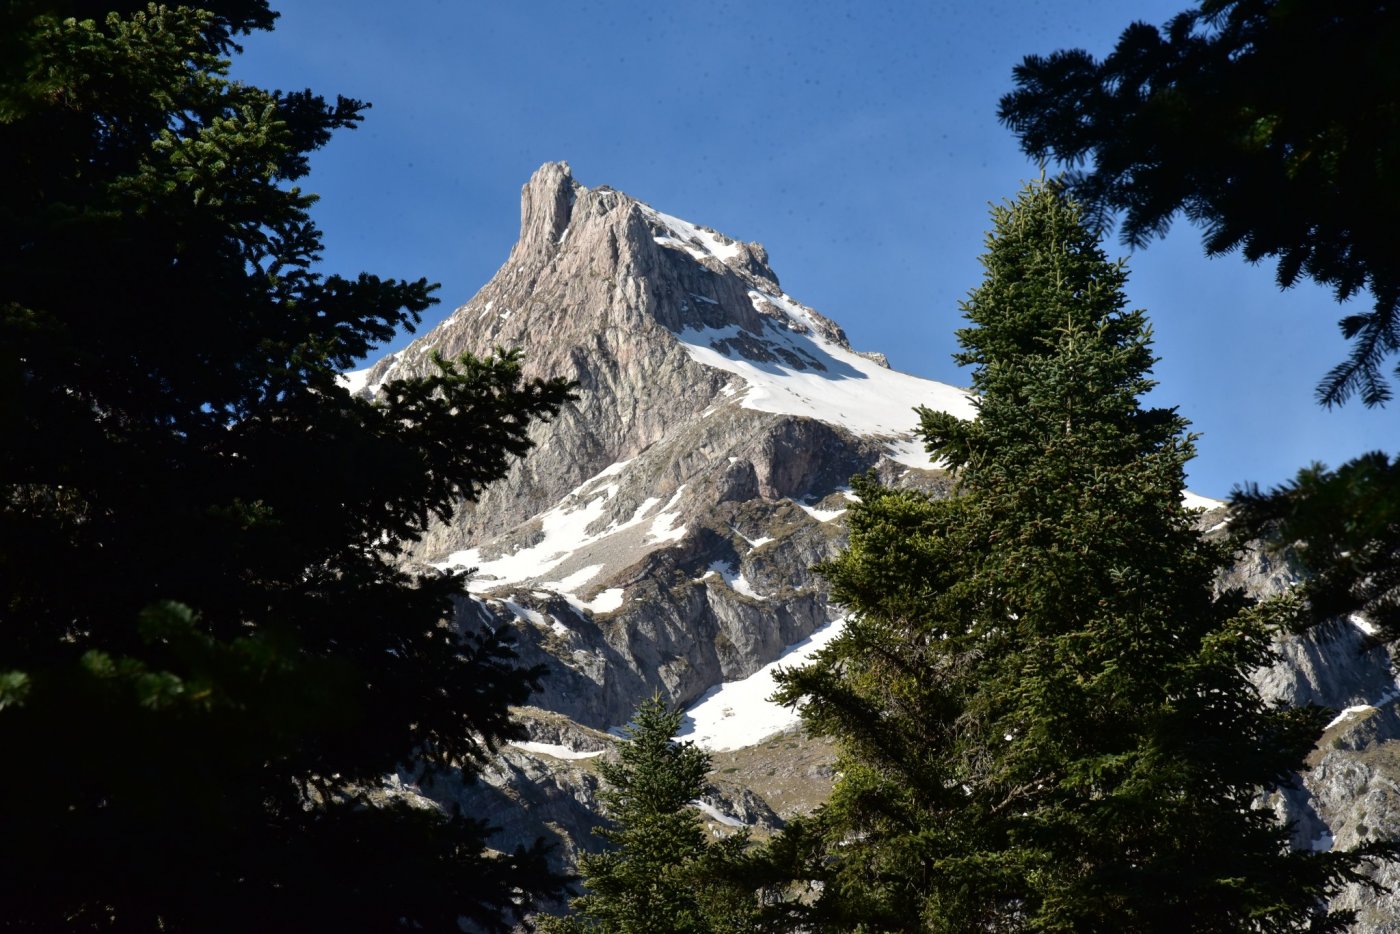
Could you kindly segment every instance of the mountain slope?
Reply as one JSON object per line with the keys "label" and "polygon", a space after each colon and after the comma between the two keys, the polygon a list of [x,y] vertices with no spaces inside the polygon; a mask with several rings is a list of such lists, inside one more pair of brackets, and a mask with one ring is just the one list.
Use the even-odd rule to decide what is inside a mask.
{"label": "mountain slope", "polygon": [[521,629],[523,654],[550,671],[538,703],[598,729],[624,723],[638,699],[656,690],[675,703],[687,704],[721,681],[745,677],[833,619],[823,588],[808,568],[834,552],[847,479],[866,470],[935,486],[943,481],[910,433],[919,403],[970,416],[973,408],[963,390],[889,370],[880,357],[855,353],[837,325],[784,294],[763,249],[666,215],[610,188],[587,189],[573,180],[566,164],[552,163],[538,170],[522,191],[521,237],[504,266],[480,292],[429,334],[346,381],[369,393],[396,377],[426,372],[433,352],[485,354],[500,346],[523,347],[529,370],[577,379],[580,399],[536,433],[537,449],[452,523],[435,527],[413,550],[413,558],[443,568],[476,567],[469,587],[479,600],[468,611],[479,623],[509,621]]}
{"label": "mountain slope", "polygon": [[[409,547],[408,560],[445,569],[474,568],[461,609],[462,626],[513,626],[523,662],[547,669],[543,689],[522,713],[533,742],[505,750],[482,784],[420,790],[501,823],[500,846],[552,834],[564,856],[593,845],[597,780],[589,757],[611,746],[607,730],[626,722],[637,702],[654,694],[691,709],[686,733],[716,749],[716,796],[705,801],[718,827],[738,821],[764,830],[819,800],[830,781],[831,749],[793,734],[751,744],[792,720],[763,709],[767,671],[774,661],[830,635],[840,616],[811,567],[842,547],[849,477],[873,469],[884,482],[944,492],[949,484],[910,433],[916,404],[971,417],[976,411],[963,390],[889,370],[879,355],[854,352],[839,326],[784,293],[763,249],[662,213],[616,190],[580,186],[563,162],[543,165],[522,189],[521,236],[497,274],[468,302],[412,345],[344,378],[357,392],[382,392],[387,381],[428,371],[433,352],[487,354],[497,347],[521,347],[530,375],[565,376],[579,383],[579,399],[533,433],[538,446],[480,499]],[[1391,748],[1400,730],[1390,652],[1348,621],[1281,643],[1281,661],[1255,678],[1270,697],[1286,703],[1316,702],[1355,710],[1328,730],[1306,782],[1271,801],[1295,826],[1296,846],[1344,845],[1400,832],[1400,758]],[[1264,596],[1292,585],[1288,566],[1258,551],[1246,556],[1229,581]],[[1339,901],[1363,909],[1363,931],[1400,931],[1400,903],[1352,886]],[[1212,534],[1223,534],[1226,518],[1213,501],[1188,498]]]}

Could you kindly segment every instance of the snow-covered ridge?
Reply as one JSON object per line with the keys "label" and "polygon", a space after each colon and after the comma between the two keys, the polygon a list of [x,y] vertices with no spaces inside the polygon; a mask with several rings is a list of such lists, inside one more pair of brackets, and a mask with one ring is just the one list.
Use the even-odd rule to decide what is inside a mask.
{"label": "snow-covered ridge", "polygon": [[682,219],[660,212],[647,205],[638,203],[644,214],[667,232],[653,238],[659,245],[683,249],[697,260],[711,256],[726,264],[742,255],[742,247],[737,243],[709,229],[700,227]]}
{"label": "snow-covered ridge", "polygon": [[1183,505],[1188,509],[1207,511],[1228,505],[1223,501],[1207,497],[1188,491],[1183,491]]}
{"label": "snow-covered ridge", "polygon": [[810,311],[787,296],[753,291],[749,296],[765,322],[764,332],[757,336],[733,324],[722,328],[689,328],[676,335],[691,358],[700,364],[736,374],[741,380],[741,405],[752,410],[808,417],[845,428],[856,435],[887,439],[891,457],[910,466],[928,468],[931,460],[911,434],[918,421],[914,408],[924,406],[966,418],[975,417],[975,408],[966,390],[888,369],[823,337]]}
{"label": "snow-covered ridge", "polygon": [[[749,290],[749,301],[765,323],[764,333],[755,334],[735,324],[720,328],[690,328],[676,334],[686,351],[697,363],[732,373],[743,380],[741,406],[752,410],[812,418],[845,428],[856,435],[884,439],[891,458],[912,467],[929,468],[930,459],[912,433],[918,421],[913,409],[924,406],[966,418],[975,417],[975,409],[966,390],[889,369],[829,338],[833,326],[785,293],[776,294],[756,288]],[[652,238],[660,245],[684,250],[698,262],[711,257],[727,264],[742,255],[743,247],[727,236],[639,203],[642,213],[663,232]],[[693,296],[697,300],[714,305],[714,299]]]}

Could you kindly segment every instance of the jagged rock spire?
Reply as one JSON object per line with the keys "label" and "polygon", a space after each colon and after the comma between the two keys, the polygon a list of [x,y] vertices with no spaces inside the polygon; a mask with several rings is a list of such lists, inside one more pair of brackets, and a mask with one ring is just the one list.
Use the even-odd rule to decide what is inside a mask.
{"label": "jagged rock spire", "polygon": [[569,226],[572,209],[579,194],[586,190],[573,179],[568,162],[544,163],[522,188],[520,238],[512,252],[510,263],[515,263],[544,258],[555,252],[562,236]]}

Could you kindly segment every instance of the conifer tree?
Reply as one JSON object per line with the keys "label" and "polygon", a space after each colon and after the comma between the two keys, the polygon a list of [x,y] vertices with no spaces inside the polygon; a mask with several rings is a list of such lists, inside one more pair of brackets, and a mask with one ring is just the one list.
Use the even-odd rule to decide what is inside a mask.
{"label": "conifer tree", "polygon": [[571,901],[569,918],[545,920],[544,934],[655,934],[747,934],[755,930],[755,905],[743,886],[725,878],[722,867],[741,858],[749,839],[745,831],[711,844],[694,803],[705,791],[712,760],[691,742],[676,742],[673,738],[681,724],[682,712],[668,710],[660,697],[654,697],[639,706],[618,749],[618,761],[599,765],[605,786],[600,795],[612,825],[596,831],[611,845],[605,852],[582,855],[579,868],[587,892]]}
{"label": "conifer tree", "polygon": [[430,379],[390,382],[376,401],[350,395],[336,375],[433,303],[429,283],[321,274],[321,238],[297,182],[332,131],[356,125],[365,104],[237,84],[226,76],[235,38],[273,24],[265,0],[209,0],[202,9],[114,0],[28,0],[0,6],[0,710],[0,928],[42,931],[460,930],[459,919],[503,931],[537,891],[557,889],[539,850],[489,855],[483,822],[376,799],[387,774],[473,768],[487,748],[514,733],[507,708],[526,699],[537,673],[519,668],[501,635],[464,636],[450,624],[461,579],[401,568],[399,545],[476,493],[530,447],[527,426],[557,409],[569,392],[560,381],[523,380],[517,356],[443,361]]}
{"label": "conifer tree", "polygon": [[859,480],[848,551],[822,568],[837,600],[853,612],[846,629],[810,666],[783,674],[779,699],[799,704],[808,729],[838,739],[840,776],[829,804],[785,833],[768,854],[818,891],[808,902],[786,902],[780,912],[794,929],[832,931],[1238,932],[1340,929],[1347,918],[1321,914],[1329,891],[1358,876],[1359,854],[1290,852],[1287,829],[1257,804],[1262,790],[1290,781],[1321,729],[1324,711],[1275,709],[1262,702],[1245,673],[1269,659],[1274,607],[1212,589],[1227,552],[1199,536],[1180,498],[1192,439],[1175,410],[1142,407],[1153,361],[1145,313],[1124,308],[1125,267],[1106,259],[1075,206],[1052,184],[1040,183],[994,211],[983,282],[966,300],[959,363],[973,365],[978,417],[970,422],[924,409],[920,427],[929,451],[957,477],[956,493],[948,500]]}
{"label": "conifer tree", "polygon": [[[1205,251],[1213,256],[1236,252],[1251,261],[1277,258],[1277,280],[1284,289],[1305,277],[1331,288],[1340,302],[1368,290],[1373,309],[1350,311],[1337,322],[1353,349],[1318,385],[1318,400],[1330,407],[1357,397],[1367,406],[1384,405],[1394,392],[1382,366],[1400,350],[1400,262],[1389,220],[1400,207],[1400,177],[1394,170],[1400,148],[1400,11],[1382,0],[1335,4],[1253,0],[1202,0],[1158,28],[1141,22],[1127,25],[1115,49],[1101,60],[1080,49],[1026,57],[1014,72],[1016,89],[1001,99],[999,113],[1031,158],[1061,162],[1072,194],[1105,223],[1120,214],[1124,239],[1140,247],[1166,231],[1178,213],[1203,227]],[[1269,533],[1275,548],[1290,550],[1310,576],[1298,625],[1360,610],[1390,638],[1400,634],[1400,521],[1400,475],[1383,452],[1371,452],[1331,470],[1314,465],[1266,496],[1252,483],[1236,490],[1233,529]]]}

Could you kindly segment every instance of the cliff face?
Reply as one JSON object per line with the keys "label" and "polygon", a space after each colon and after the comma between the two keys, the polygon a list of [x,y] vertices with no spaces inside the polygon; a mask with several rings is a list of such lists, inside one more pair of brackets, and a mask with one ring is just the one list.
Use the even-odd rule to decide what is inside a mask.
{"label": "cliff face", "polygon": [[876,356],[856,354],[837,325],[784,294],[762,248],[668,216],[610,188],[586,189],[573,180],[565,163],[543,165],[523,188],[520,238],[502,269],[465,305],[413,344],[348,379],[372,393],[388,379],[425,372],[433,353],[486,355],[499,347],[523,347],[529,373],[577,380],[579,399],[534,433],[539,446],[451,523],[433,527],[410,557],[443,567],[476,567],[466,621],[518,625],[524,659],[547,666],[546,687],[535,703],[600,729],[624,723],[638,700],[656,691],[675,703],[688,704],[719,682],[745,677],[834,618],[822,584],[809,569],[837,548],[844,487],[852,475],[872,469],[888,479],[936,486],[943,480],[912,440],[916,403],[971,414],[963,391],[889,370]]}
{"label": "cliff face", "polygon": [[[843,546],[849,477],[874,470],[884,482],[944,491],[949,483],[910,435],[918,404],[968,417],[975,413],[963,390],[889,370],[880,355],[856,353],[838,326],[784,293],[763,248],[669,216],[614,190],[580,186],[563,162],[540,168],[522,190],[521,237],[492,281],[429,334],[345,381],[371,394],[386,380],[426,372],[434,351],[450,356],[520,346],[528,374],[577,380],[579,399],[534,433],[538,446],[480,499],[412,547],[408,560],[445,568],[476,567],[459,615],[462,626],[514,626],[523,662],[545,666],[544,688],[523,713],[533,743],[506,749],[480,785],[423,790],[494,819],[503,849],[543,834],[558,839],[561,858],[595,845],[597,779],[588,757],[611,748],[608,730],[626,722],[638,702],[654,693],[693,710],[693,735],[726,752],[716,755],[715,827],[736,822],[767,830],[821,800],[831,776],[831,749],[793,734],[757,742],[789,722],[760,711],[765,667],[800,643],[831,632],[839,613],[811,568]],[[1278,663],[1254,675],[1266,698],[1351,710],[1328,729],[1298,787],[1272,796],[1270,804],[1295,825],[1295,846],[1320,848],[1400,836],[1400,757],[1391,750],[1400,729],[1390,649],[1344,619],[1307,636],[1282,639]],[[1222,581],[1266,597],[1294,582],[1286,562],[1255,550]],[[1337,901],[1361,911],[1363,931],[1400,931],[1400,901],[1353,885]],[[1201,528],[1219,529],[1224,513],[1204,514]],[[1400,882],[1388,866],[1376,878]]]}

